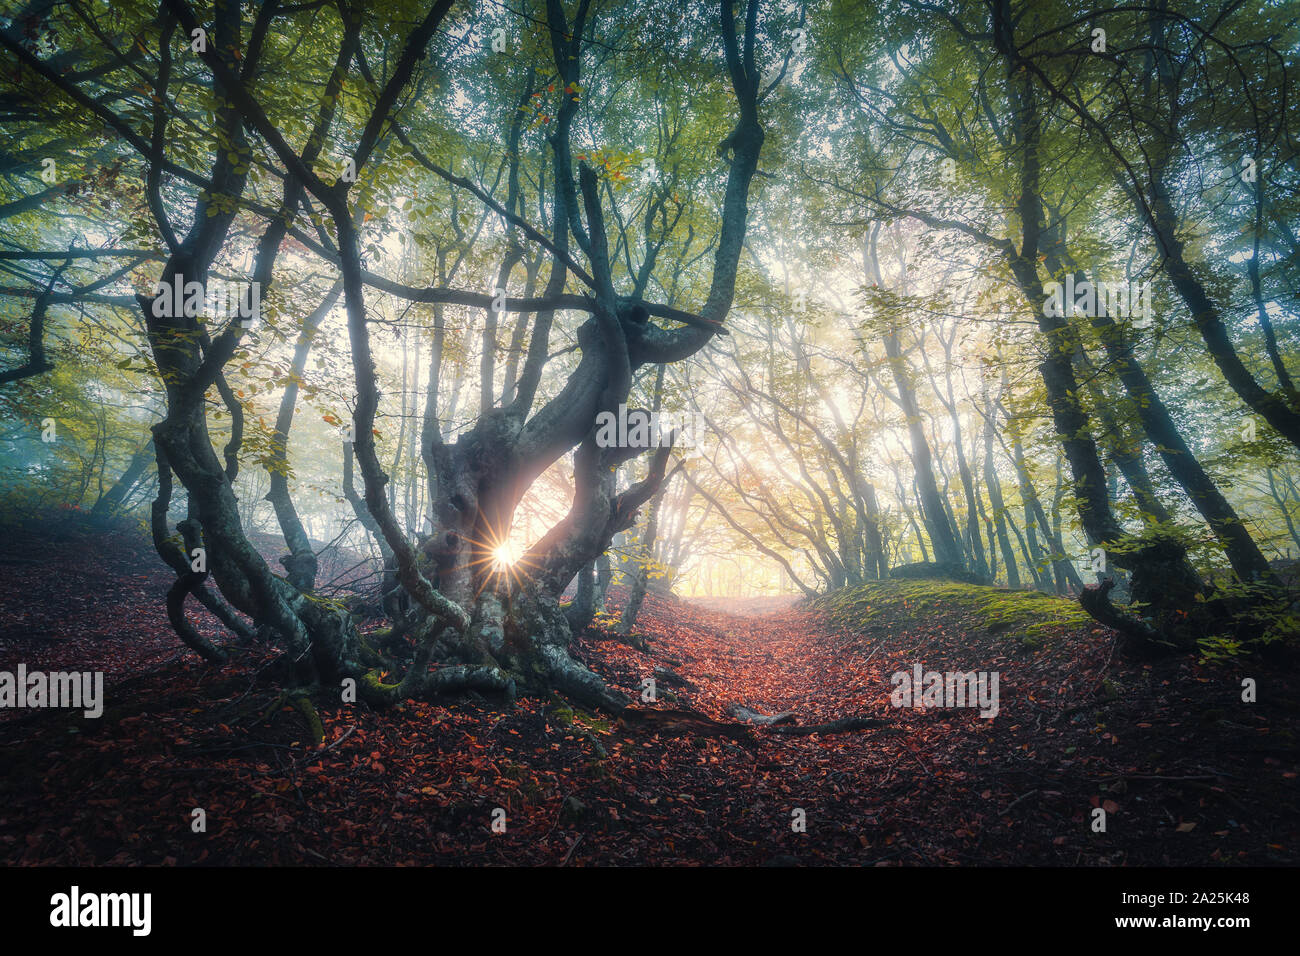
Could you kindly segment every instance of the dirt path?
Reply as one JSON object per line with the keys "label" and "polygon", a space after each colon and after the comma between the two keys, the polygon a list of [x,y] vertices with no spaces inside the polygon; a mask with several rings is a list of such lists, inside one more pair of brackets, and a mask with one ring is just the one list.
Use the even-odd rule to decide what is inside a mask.
{"label": "dirt path", "polygon": [[[760,812],[773,822],[766,845],[803,862],[866,863],[1199,864],[1295,862],[1299,835],[1290,809],[1297,800],[1294,708],[1242,706],[1238,671],[1183,659],[1152,665],[1117,658],[1112,634],[1093,626],[1047,628],[1029,643],[946,600],[921,598],[883,607],[861,627],[842,627],[823,614],[790,607],[735,614],[726,601],[654,607],[643,625],[650,638],[650,654],[597,643],[595,657],[630,687],[661,658],[697,685],[663,706],[690,706],[722,720],[733,701],[770,713],[791,709],[804,724],[851,716],[884,718],[891,729],[824,737],[767,739],[753,762],[753,791],[771,796]],[[998,715],[984,719],[973,709],[891,707],[891,674],[923,670],[999,673]],[[808,832],[787,836],[774,828],[777,815],[804,809]],[[1273,688],[1281,698],[1294,693],[1294,682],[1278,681]],[[1106,831],[1094,830],[1097,809],[1106,811]],[[747,761],[733,751],[738,773]]]}
{"label": "dirt path", "polygon": [[836,634],[821,615],[789,607],[757,615],[749,613],[734,614],[724,610],[699,612],[688,606],[682,617],[688,621],[692,612],[701,618],[699,631],[682,627],[671,653],[683,661],[682,673],[696,681],[701,691],[695,697],[712,716],[725,716],[728,704],[741,703],[766,713],[794,711],[804,723],[816,723],[845,716],[888,717],[888,678],[875,651],[880,643]]}

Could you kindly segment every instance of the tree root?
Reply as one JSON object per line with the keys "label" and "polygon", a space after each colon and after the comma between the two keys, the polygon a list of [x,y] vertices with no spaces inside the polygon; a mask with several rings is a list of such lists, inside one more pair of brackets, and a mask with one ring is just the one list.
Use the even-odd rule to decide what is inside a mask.
{"label": "tree root", "polygon": [[796,723],[796,715],[792,710],[768,716],[739,703],[734,703],[728,707],[728,713],[744,722],[760,726],[770,726]]}
{"label": "tree root", "polygon": [[1139,618],[1123,612],[1110,601],[1109,594],[1117,582],[1112,578],[1108,578],[1101,583],[1085,587],[1079,598],[1081,606],[1095,620],[1121,634],[1127,644],[1144,649],[1160,647],[1172,648],[1171,644],[1158,630]]}
{"label": "tree root", "polygon": [[582,703],[600,708],[616,716],[620,715],[628,708],[628,701],[610,689],[602,679],[574,659],[561,647],[547,643],[540,649],[555,688]]}
{"label": "tree root", "polygon": [[203,583],[191,589],[194,597],[210,612],[219,619],[226,628],[235,634],[241,644],[246,646],[252,643],[256,636],[256,631],[243,622],[232,607]]}
{"label": "tree root", "polygon": [[383,652],[406,647],[404,639],[409,632],[420,623],[418,614],[414,612],[409,612],[394,623],[391,627],[375,631],[366,636],[371,647],[379,652]]}
{"label": "tree root", "polygon": [[517,699],[517,685],[510,675],[495,666],[453,666],[443,667],[431,674],[427,673],[428,651],[418,656],[400,682],[391,685],[380,681],[378,671],[372,670],[364,675],[358,686],[366,702],[378,707],[386,707],[408,699],[443,696],[471,690],[503,694],[509,704]]}
{"label": "tree root", "polygon": [[739,719],[763,728],[770,733],[797,736],[820,734],[835,734],[887,727],[888,723],[880,719],[859,717],[848,717],[825,723],[809,725],[798,725],[795,712],[789,711],[769,716],[737,703],[728,707],[728,712]]}
{"label": "tree root", "polygon": [[659,666],[653,669],[652,674],[655,680],[669,687],[675,687],[690,690],[694,690],[697,685],[666,667]]}
{"label": "tree root", "polygon": [[627,707],[620,717],[627,726],[643,729],[668,736],[724,737],[751,745],[755,739],[750,728],[740,724],[719,722],[695,711],[675,709],[639,709]]}
{"label": "tree root", "polygon": [[[671,736],[725,737],[751,744],[755,739],[749,725],[719,722],[694,711],[671,709],[628,709],[621,716],[627,725]],[[741,705],[732,705],[730,712],[737,716],[739,711],[753,715],[758,719],[749,720],[769,733],[795,736],[836,734],[888,727],[888,722],[876,718],[848,717],[826,723],[807,725],[793,724],[794,714],[788,713],[767,717]]]}
{"label": "tree root", "polygon": [[263,712],[260,720],[268,721],[274,713],[287,704],[293,707],[300,715],[306,724],[313,746],[319,747],[323,742],[323,725],[307,690],[301,688],[283,691]]}
{"label": "tree root", "polygon": [[793,735],[809,735],[816,734],[825,735],[852,732],[863,730],[887,727],[889,722],[873,718],[849,717],[826,723],[809,725],[768,726],[767,731],[774,734]]}
{"label": "tree root", "polygon": [[290,701],[305,721],[310,732],[313,746],[318,747],[323,743],[324,730],[323,725],[311,699],[306,693],[300,693],[293,696]]}
{"label": "tree root", "polygon": [[184,644],[200,655],[207,662],[217,664],[226,664],[229,658],[224,650],[214,645],[201,635],[187,619],[184,609],[184,603],[187,596],[200,587],[207,576],[206,572],[185,574],[179,577],[169,590],[166,599],[166,610],[171,625]]}
{"label": "tree root", "polygon": [[445,695],[470,690],[504,694],[508,702],[512,703],[517,697],[517,688],[514,679],[499,668],[492,666],[449,666],[441,668],[429,676],[425,684],[425,692],[431,695]]}

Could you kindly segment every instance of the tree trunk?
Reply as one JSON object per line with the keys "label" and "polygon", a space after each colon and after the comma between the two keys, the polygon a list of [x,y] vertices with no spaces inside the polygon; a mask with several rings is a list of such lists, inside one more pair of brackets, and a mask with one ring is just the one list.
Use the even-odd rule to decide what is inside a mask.
{"label": "tree trunk", "polygon": [[924,432],[921,414],[902,353],[897,331],[892,331],[883,338],[889,363],[910,437],[912,456],[923,520],[935,554],[935,563],[963,567],[962,552],[955,538],[935,479],[930,448]]}
{"label": "tree trunk", "polygon": [[119,513],[126,498],[156,458],[152,438],[149,438],[133,455],[126,469],[109,490],[99,497],[91,510],[91,519],[97,521],[107,521]]}
{"label": "tree trunk", "polygon": [[1021,583],[1013,548],[1007,533],[1005,517],[1006,509],[993,457],[993,421],[994,409],[989,403],[987,382],[982,382],[984,401],[987,412],[984,418],[984,457],[983,461],[985,484],[987,488],[995,533],[1002,552],[1009,588],[1019,590]]}

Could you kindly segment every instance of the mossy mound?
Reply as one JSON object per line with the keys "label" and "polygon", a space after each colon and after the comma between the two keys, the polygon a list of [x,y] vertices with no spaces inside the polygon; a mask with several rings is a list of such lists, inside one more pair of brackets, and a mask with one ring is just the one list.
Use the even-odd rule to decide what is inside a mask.
{"label": "mossy mound", "polygon": [[1091,620],[1076,601],[1027,590],[1018,591],[932,578],[928,579],[882,581],[840,590],[813,600],[810,606],[823,612],[840,625],[860,631],[883,621],[893,622],[903,618],[948,618],[966,628],[982,628],[992,633],[1013,632],[1020,636],[1040,635],[1061,628],[1091,624]]}

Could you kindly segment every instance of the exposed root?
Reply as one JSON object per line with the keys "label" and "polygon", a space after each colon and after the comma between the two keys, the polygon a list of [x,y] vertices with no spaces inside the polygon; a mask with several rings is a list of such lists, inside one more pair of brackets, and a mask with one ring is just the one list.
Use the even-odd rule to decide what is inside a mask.
{"label": "exposed root", "polygon": [[394,684],[386,684],[381,681],[378,670],[372,669],[364,674],[358,688],[365,701],[375,707],[386,707],[417,696],[423,691],[428,680],[427,670],[431,654],[431,646],[426,634],[431,625],[425,625],[421,630],[421,636],[426,638],[418,645],[414,658],[401,680]]}
{"label": "exposed root", "polygon": [[796,715],[792,710],[768,716],[739,703],[734,703],[728,707],[728,713],[740,720],[758,726],[771,726],[796,723]]}
{"label": "exposed root", "polygon": [[324,730],[323,725],[311,699],[306,693],[302,692],[294,695],[290,698],[290,702],[303,718],[307,725],[310,733],[313,746],[318,747],[323,743]]}
{"label": "exposed root", "polygon": [[843,718],[825,723],[809,725],[798,725],[795,712],[789,711],[769,716],[740,704],[733,704],[727,709],[730,714],[749,723],[762,727],[771,733],[797,736],[818,734],[822,735],[843,733],[887,727],[888,722],[874,718],[854,717]]}
{"label": "exposed root", "polygon": [[690,690],[695,688],[695,684],[668,668],[660,666],[654,668],[652,674],[655,680],[669,687],[677,687]]}
{"label": "exposed root", "polygon": [[428,650],[423,649],[402,680],[395,684],[386,684],[380,681],[377,670],[368,672],[358,686],[367,702],[380,707],[390,706],[406,699],[442,696],[473,690],[482,692],[503,694],[509,704],[517,699],[517,684],[510,675],[495,666],[451,666],[442,668],[431,674],[427,674]]}
{"label": "exposed root", "polygon": [[[644,710],[628,708],[621,716],[626,724],[671,736],[690,735],[708,737],[725,737],[748,743],[754,740],[752,731],[747,725],[718,722],[694,711],[665,709]],[[785,713],[768,717],[741,705],[732,705],[729,712],[763,728],[767,733],[797,736],[837,734],[888,727],[888,721],[873,718],[849,717],[826,723],[807,725],[794,724],[794,714]],[[744,713],[752,716],[743,718]]]}
{"label": "exposed root", "polygon": [[187,596],[200,587],[207,576],[206,572],[196,573],[191,572],[178,577],[168,592],[166,600],[167,615],[173,628],[182,641],[209,663],[224,664],[229,660],[225,651],[214,645],[201,635],[189,621],[184,612],[184,603]]}
{"label": "exposed root", "polygon": [[1099,584],[1087,586],[1080,595],[1080,604],[1091,617],[1121,634],[1127,644],[1145,649],[1171,645],[1157,629],[1141,619],[1123,612],[1110,601],[1109,594],[1117,582],[1112,578],[1108,578]]}
{"label": "exposed root", "polygon": [[292,706],[302,717],[307,727],[313,746],[320,746],[323,742],[324,731],[322,722],[315,708],[307,689],[300,688],[283,691],[262,713],[261,720],[267,721],[286,704]]}
{"label": "exposed root", "polygon": [[694,711],[675,709],[637,709],[628,707],[623,711],[621,718],[627,726],[647,730],[669,736],[724,737],[751,745],[755,741],[752,731],[744,725],[716,721]]}
{"label": "exposed root", "polygon": [[767,726],[768,733],[788,735],[836,734],[887,727],[889,722],[873,718],[849,717],[826,723],[810,725]]}
{"label": "exposed root", "polygon": [[517,696],[516,680],[499,668],[491,666],[448,666],[440,669],[429,676],[425,684],[425,692],[431,695],[443,695],[472,690],[484,692],[504,694],[508,703],[513,703]]}
{"label": "exposed root", "polygon": [[191,589],[194,597],[208,610],[221,621],[226,628],[235,634],[240,644],[246,646],[252,643],[256,636],[256,631],[241,620],[233,608],[221,598],[220,594],[211,590],[203,583]]}
{"label": "exposed root", "polygon": [[597,707],[617,716],[623,713],[628,707],[628,701],[617,694],[598,676],[576,661],[561,647],[545,643],[540,649],[554,687],[581,703]]}

